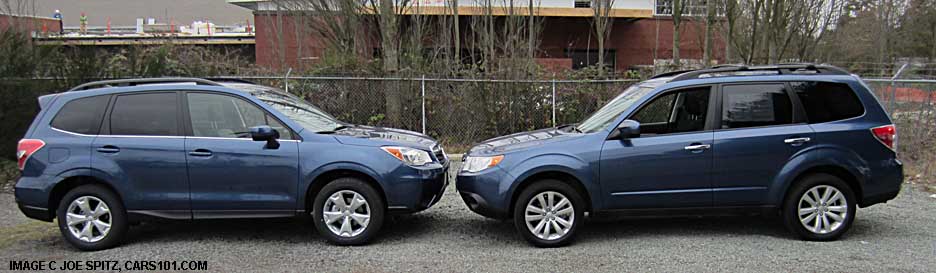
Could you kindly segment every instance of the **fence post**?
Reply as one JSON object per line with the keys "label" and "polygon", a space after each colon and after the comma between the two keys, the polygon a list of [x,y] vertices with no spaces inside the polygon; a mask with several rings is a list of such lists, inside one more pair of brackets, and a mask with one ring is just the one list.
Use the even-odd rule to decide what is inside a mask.
{"label": "fence post", "polygon": [[422,133],[426,135],[426,99],[425,97],[426,93],[425,86],[425,82],[426,80],[425,75],[422,75],[421,82],[421,113],[422,129]]}
{"label": "fence post", "polygon": [[896,106],[896,81],[900,76],[904,70],[910,63],[904,63],[898,70],[891,79],[891,86],[890,84],[891,92],[891,99],[889,102],[888,110],[890,113],[892,119],[896,113],[896,109],[894,109]]}
{"label": "fence post", "polygon": [[551,82],[552,90],[552,124],[553,126],[557,126],[556,121],[556,81],[554,77]]}
{"label": "fence post", "polygon": [[284,81],[285,89],[286,93],[289,93],[289,86],[288,82],[289,76],[292,70],[292,68],[290,67],[284,77]]}

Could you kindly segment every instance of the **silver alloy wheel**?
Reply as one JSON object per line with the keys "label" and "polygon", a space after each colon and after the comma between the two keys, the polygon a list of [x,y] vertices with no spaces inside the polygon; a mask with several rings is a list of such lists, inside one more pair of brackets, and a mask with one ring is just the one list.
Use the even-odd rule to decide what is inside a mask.
{"label": "silver alloy wheel", "polygon": [[81,241],[93,243],[101,240],[105,238],[111,229],[112,219],[109,207],[99,198],[92,196],[81,196],[72,201],[66,212],[66,222],[68,229],[73,236]]}
{"label": "silver alloy wheel", "polygon": [[573,226],[575,214],[573,206],[569,199],[560,193],[552,191],[545,191],[538,194],[528,202],[525,211],[525,221],[529,231],[539,238],[545,240],[556,240],[565,236]]}
{"label": "silver alloy wheel", "polygon": [[351,190],[341,190],[331,195],[324,203],[322,215],[325,223],[333,234],[343,237],[353,237],[358,235],[365,231],[369,223],[371,215],[371,210],[367,201],[361,194]]}
{"label": "silver alloy wheel", "polygon": [[801,224],[808,230],[817,234],[826,234],[837,230],[843,226],[848,216],[848,204],[843,193],[836,188],[829,185],[818,185],[806,191],[800,199],[798,206],[798,214]]}

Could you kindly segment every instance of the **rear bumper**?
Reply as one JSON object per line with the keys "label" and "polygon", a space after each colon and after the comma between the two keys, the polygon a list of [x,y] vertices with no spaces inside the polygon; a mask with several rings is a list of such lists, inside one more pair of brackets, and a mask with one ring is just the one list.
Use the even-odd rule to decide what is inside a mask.
{"label": "rear bumper", "polygon": [[902,188],[904,179],[903,165],[898,159],[890,159],[889,160],[881,161],[877,166],[873,166],[871,180],[864,185],[863,196],[859,207],[865,207],[886,202],[895,198],[900,192]]}
{"label": "rear bumper", "polygon": [[22,213],[29,218],[48,222],[52,222],[53,218],[52,213],[46,208],[36,207],[25,205],[18,203],[17,205]]}
{"label": "rear bumper", "polygon": [[19,178],[14,187],[14,197],[18,207],[23,214],[29,218],[49,222],[53,220],[55,216],[48,207],[47,201],[49,197],[49,193],[45,189],[49,179],[42,177],[38,178],[34,177],[28,177],[24,176]]}

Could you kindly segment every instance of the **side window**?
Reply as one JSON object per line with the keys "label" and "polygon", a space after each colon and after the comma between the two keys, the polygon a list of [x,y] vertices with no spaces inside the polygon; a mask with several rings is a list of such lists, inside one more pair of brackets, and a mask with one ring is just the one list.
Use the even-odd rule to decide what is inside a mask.
{"label": "side window", "polygon": [[729,85],[723,87],[721,129],[753,127],[789,124],[793,122],[793,109],[791,100],[785,90],[785,84],[756,84],[752,85]]}
{"label": "side window", "polygon": [[791,85],[806,110],[807,116],[810,123],[818,123],[846,119],[856,117],[861,115],[865,112],[863,106],[854,92],[847,84],[823,82],[792,82]]}
{"label": "side window", "polygon": [[704,130],[708,111],[709,101],[710,87],[700,87],[677,91],[658,97],[638,110],[631,118],[641,123],[641,135],[653,135],[702,131]]}
{"label": "side window", "polygon": [[110,133],[114,135],[152,135],[169,136],[178,135],[179,130],[178,125],[178,112],[177,93],[153,93],[122,95],[118,96],[110,115]]}
{"label": "side window", "polygon": [[268,125],[268,119],[275,122],[272,127],[281,133],[280,139],[292,139],[290,131],[270,117],[260,108],[242,99],[226,95],[202,93],[188,93],[188,105],[193,134],[194,136],[207,137],[250,138],[249,128],[255,126]]}
{"label": "side window", "polygon": [[102,95],[77,99],[70,101],[63,106],[52,120],[51,126],[58,129],[76,133],[93,135],[99,133],[101,123],[110,95]]}

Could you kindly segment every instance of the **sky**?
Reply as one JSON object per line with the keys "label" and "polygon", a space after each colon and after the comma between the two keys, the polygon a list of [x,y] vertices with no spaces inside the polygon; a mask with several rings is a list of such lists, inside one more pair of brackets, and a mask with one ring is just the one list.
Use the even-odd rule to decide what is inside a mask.
{"label": "sky", "polygon": [[213,23],[223,25],[244,24],[247,20],[254,21],[250,10],[235,5],[229,4],[224,0],[12,0],[12,2],[19,2],[32,3],[26,9],[35,10],[35,15],[51,17],[57,8],[63,13],[65,26],[78,26],[81,12],[85,12],[88,17],[89,25],[96,26],[102,26],[106,25],[107,16],[111,18],[112,26],[134,26],[137,18],[155,18],[159,22],[166,22],[168,17],[172,19],[178,24],[189,24],[196,20],[209,20]]}

